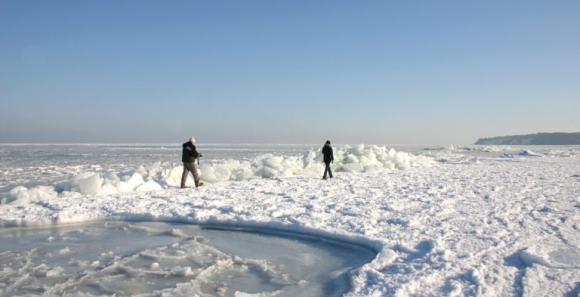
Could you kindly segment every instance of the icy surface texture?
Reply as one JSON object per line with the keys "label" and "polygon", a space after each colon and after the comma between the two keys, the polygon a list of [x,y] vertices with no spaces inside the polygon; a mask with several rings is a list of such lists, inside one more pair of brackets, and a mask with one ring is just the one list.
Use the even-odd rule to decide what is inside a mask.
{"label": "icy surface texture", "polygon": [[[159,191],[137,191],[92,195],[56,190],[56,194],[39,196],[0,204],[0,226],[43,226],[95,220],[158,220],[193,223],[214,223],[292,231],[356,242],[379,251],[378,256],[354,272],[349,296],[575,296],[579,294],[580,273],[578,266],[580,251],[580,147],[429,146],[413,149],[413,156],[426,156],[437,162],[434,166],[421,166],[400,170],[339,171],[332,180],[320,180],[322,170],[315,176],[301,175],[209,183],[202,187],[182,190],[170,186]],[[86,162],[75,175],[62,179],[67,182],[62,188],[74,182],[74,176],[84,172],[99,172],[101,180],[116,179],[105,174],[110,171],[122,182],[131,185],[140,178],[133,176],[138,166],[121,162],[125,155],[111,157],[111,162],[78,157],[70,165],[66,155],[42,162],[48,167],[36,171],[18,159],[20,148],[2,148],[2,188],[6,193],[21,185],[29,189],[43,185],[59,185],[53,180],[79,165],[79,160]],[[164,167],[168,155],[157,156],[148,148],[142,152],[135,149],[130,151],[144,164],[141,178],[146,182],[151,180],[147,173],[154,163],[159,162],[161,168],[172,168],[180,165]],[[266,153],[294,158],[304,157],[303,150],[279,152],[278,151],[236,151],[238,162],[253,162]],[[202,159],[202,164],[222,162],[228,158]],[[65,246],[57,251],[65,255],[73,250]],[[173,159],[178,158],[179,149],[170,152]],[[99,156],[103,153],[98,149],[92,152]]]}
{"label": "icy surface texture", "polygon": [[32,230],[2,229],[0,235],[0,296],[42,295],[49,296],[274,296],[338,296],[349,288],[349,273],[374,257],[376,253],[362,247],[321,240],[314,241],[308,238],[286,238],[256,233],[209,229],[184,224],[107,222],[96,224]]}

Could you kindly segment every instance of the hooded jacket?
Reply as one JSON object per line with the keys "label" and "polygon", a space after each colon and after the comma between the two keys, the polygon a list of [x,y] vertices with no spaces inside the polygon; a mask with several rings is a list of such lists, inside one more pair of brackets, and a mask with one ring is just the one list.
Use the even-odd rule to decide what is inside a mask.
{"label": "hooded jacket", "polygon": [[329,163],[333,162],[333,152],[332,147],[328,144],[327,144],[323,146],[322,151],[324,162],[328,164]]}
{"label": "hooded jacket", "polygon": [[182,150],[182,162],[187,163],[191,163],[193,162],[202,155],[198,153],[194,144],[190,141],[188,141],[182,145],[183,149]]}

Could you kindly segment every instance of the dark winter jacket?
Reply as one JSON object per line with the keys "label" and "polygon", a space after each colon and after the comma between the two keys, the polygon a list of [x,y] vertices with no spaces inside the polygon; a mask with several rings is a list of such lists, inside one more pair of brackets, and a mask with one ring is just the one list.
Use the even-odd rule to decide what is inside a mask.
{"label": "dark winter jacket", "polygon": [[324,145],[322,149],[323,156],[324,162],[328,164],[329,163],[333,162],[333,151],[331,146],[329,145]]}
{"label": "dark winter jacket", "polygon": [[182,154],[182,162],[187,163],[191,163],[193,162],[202,155],[198,153],[194,144],[190,141],[188,141],[181,146],[183,147]]}

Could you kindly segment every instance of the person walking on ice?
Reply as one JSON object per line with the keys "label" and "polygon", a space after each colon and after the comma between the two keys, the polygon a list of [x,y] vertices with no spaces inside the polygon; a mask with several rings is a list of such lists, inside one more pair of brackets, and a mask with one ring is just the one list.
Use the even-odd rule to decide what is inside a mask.
{"label": "person walking on ice", "polygon": [[323,158],[325,165],[325,169],[323,177],[323,179],[327,179],[327,174],[328,172],[330,178],[333,178],[332,172],[330,167],[330,163],[332,163],[334,159],[333,156],[333,151],[329,141],[328,139],[322,149]]}
{"label": "person walking on ice", "polygon": [[191,172],[194,178],[195,186],[198,187],[204,184],[200,180],[199,174],[197,169],[197,165],[199,164],[198,158],[203,156],[199,153],[198,153],[196,149],[195,143],[196,141],[194,137],[191,137],[189,141],[183,144],[182,154],[183,170],[181,182],[181,188],[185,188],[186,181],[188,176],[188,173]]}

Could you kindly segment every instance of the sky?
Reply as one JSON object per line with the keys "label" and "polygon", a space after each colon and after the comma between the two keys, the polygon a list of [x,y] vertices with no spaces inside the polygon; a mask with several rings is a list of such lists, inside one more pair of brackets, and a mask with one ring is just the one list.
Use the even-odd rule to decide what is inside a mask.
{"label": "sky", "polygon": [[87,142],[92,143],[181,142],[193,135],[202,143],[321,143],[330,138],[335,143],[417,144],[469,144],[482,137],[543,132],[580,132],[580,1],[502,1],[329,1],[303,0],[281,1],[146,1],[58,1],[0,0],[0,143]]}

